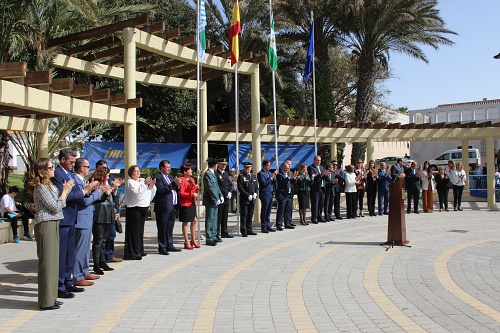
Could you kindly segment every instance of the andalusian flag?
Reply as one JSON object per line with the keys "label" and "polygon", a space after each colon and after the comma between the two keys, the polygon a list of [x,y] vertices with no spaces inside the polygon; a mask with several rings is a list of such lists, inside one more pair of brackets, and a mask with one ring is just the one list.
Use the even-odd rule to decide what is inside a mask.
{"label": "andalusian flag", "polygon": [[238,62],[239,54],[239,41],[238,36],[241,32],[241,26],[239,8],[238,0],[233,0],[234,2],[232,14],[232,23],[230,27],[229,37],[230,41],[231,49],[231,66]]}
{"label": "andalusian flag", "polygon": [[278,68],[277,51],[275,35],[274,26],[274,21],[272,11],[271,4],[270,2],[270,7],[271,25],[270,30],[269,41],[268,60],[271,67],[275,72]]}
{"label": "andalusian flag", "polygon": [[199,0],[200,2],[199,7],[200,13],[198,31],[198,39],[199,45],[198,50],[199,54],[197,55],[203,60],[207,59],[206,58],[206,52],[205,54],[206,46],[206,36],[205,31],[207,24],[205,6],[205,1],[203,0]]}

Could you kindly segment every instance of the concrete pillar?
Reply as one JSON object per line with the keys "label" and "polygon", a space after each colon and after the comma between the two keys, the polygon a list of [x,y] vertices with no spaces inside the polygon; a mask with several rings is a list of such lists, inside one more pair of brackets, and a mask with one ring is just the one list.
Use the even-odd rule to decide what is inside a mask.
{"label": "concrete pillar", "polygon": [[[265,128],[260,123],[260,79],[259,68],[258,65],[256,70],[251,76],[251,113],[252,135],[252,154],[253,174],[257,174],[261,167],[262,162],[261,151],[261,136],[262,128]],[[261,207],[260,200],[257,199],[255,203],[254,216],[254,222],[260,222],[260,213]]]}
{"label": "concrete pillar", "polygon": [[462,157],[463,169],[466,173],[467,177],[467,181],[465,183],[464,191],[469,191],[470,187],[469,185],[470,181],[469,163],[468,146],[468,140],[464,139],[463,141],[462,139]]}
{"label": "concrete pillar", "polygon": [[39,120],[40,128],[40,129],[45,131],[42,133],[37,133],[37,158],[41,158],[43,157],[48,158],[49,156],[48,148],[49,130],[49,122],[48,118],[43,120]]}
{"label": "concrete pillar", "polygon": [[488,207],[493,209],[497,207],[495,200],[495,176],[494,178],[495,171],[494,140],[493,136],[488,136],[486,139],[486,157],[487,163],[486,161],[487,171],[487,192],[488,198],[487,196]]}
{"label": "concrete pillar", "polygon": [[374,140],[371,138],[367,139],[366,140],[366,159],[365,164],[369,164],[367,163],[371,160],[375,160],[374,157]]}
{"label": "concrete pillar", "polygon": [[[127,99],[131,99],[136,98],[136,80],[135,76],[136,68],[136,44],[134,38],[135,28],[125,28],[123,31],[124,57],[124,91]],[[132,165],[137,164],[137,141],[136,118],[136,108],[130,108],[126,111],[131,115],[132,123],[124,124],[124,140],[125,162],[125,169]],[[127,179],[129,174],[124,174]]]}
{"label": "concrete pillar", "polygon": [[332,142],[330,145],[330,152],[331,158],[330,162],[334,160],[337,160],[337,142]]}

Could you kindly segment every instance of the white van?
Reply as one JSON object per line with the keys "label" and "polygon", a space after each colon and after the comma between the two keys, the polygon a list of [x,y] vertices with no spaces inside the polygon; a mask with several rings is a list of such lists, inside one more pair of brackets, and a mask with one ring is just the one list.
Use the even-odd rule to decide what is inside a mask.
{"label": "white van", "polygon": [[[456,163],[462,161],[462,149],[452,149],[445,152],[437,156],[435,159],[429,160],[429,162],[433,171],[437,171],[439,166],[447,166],[448,161],[451,160]],[[481,157],[478,149],[469,148],[468,150],[469,160],[469,164],[473,171],[477,165],[481,163]]]}

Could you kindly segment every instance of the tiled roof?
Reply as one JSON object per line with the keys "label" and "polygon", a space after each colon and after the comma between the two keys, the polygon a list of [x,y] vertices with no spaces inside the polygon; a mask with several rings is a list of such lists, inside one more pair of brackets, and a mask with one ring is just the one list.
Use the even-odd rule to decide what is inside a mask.
{"label": "tiled roof", "polygon": [[439,105],[435,108],[442,108],[459,107],[468,106],[481,105],[496,104],[500,103],[500,99],[496,99],[494,100],[479,101],[471,102],[457,103],[451,104],[447,104]]}

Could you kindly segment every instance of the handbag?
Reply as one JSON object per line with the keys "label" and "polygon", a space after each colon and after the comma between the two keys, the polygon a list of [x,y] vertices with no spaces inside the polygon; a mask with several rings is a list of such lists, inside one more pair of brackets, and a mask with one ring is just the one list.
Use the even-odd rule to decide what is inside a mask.
{"label": "handbag", "polygon": [[120,235],[123,231],[123,227],[120,220],[118,218],[116,219],[115,220],[115,226],[116,232],[120,233]]}

